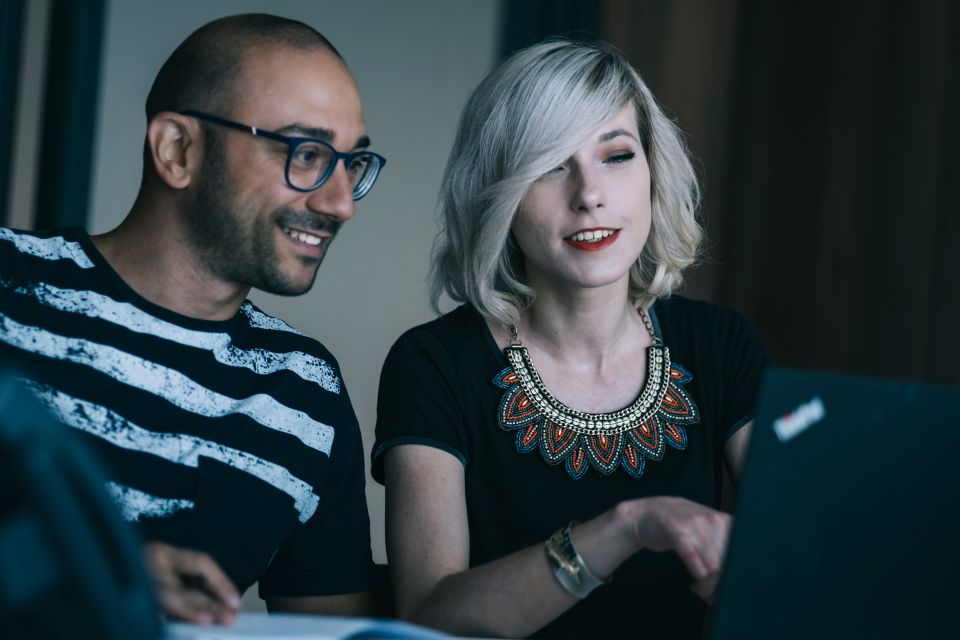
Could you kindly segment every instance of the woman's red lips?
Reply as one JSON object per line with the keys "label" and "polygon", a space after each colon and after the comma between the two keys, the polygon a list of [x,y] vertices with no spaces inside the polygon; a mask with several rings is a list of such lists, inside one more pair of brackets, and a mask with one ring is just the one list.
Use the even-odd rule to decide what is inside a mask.
{"label": "woman's red lips", "polygon": [[[585,251],[597,251],[606,248],[615,242],[619,235],[620,230],[615,230],[611,233],[598,239],[586,240],[576,240],[573,238],[581,233],[576,233],[569,237],[564,238],[564,242],[578,250]],[[599,230],[593,231],[595,235]]]}

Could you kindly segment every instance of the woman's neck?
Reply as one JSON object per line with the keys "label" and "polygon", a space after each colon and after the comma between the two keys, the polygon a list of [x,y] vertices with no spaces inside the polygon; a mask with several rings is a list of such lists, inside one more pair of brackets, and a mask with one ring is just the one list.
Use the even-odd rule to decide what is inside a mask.
{"label": "woman's neck", "polygon": [[558,292],[551,289],[540,289],[533,304],[523,312],[517,328],[519,336],[525,345],[550,354],[558,360],[570,360],[584,362],[592,360],[599,363],[615,356],[623,351],[648,346],[651,340],[640,314],[629,300],[628,282],[624,281],[604,287],[587,288]]}

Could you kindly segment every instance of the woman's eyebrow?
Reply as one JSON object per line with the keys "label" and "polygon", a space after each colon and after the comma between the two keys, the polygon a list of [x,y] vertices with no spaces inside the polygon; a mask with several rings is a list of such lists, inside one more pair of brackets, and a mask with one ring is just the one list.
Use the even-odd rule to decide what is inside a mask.
{"label": "woman's eyebrow", "polygon": [[616,129],[603,134],[599,138],[599,142],[604,142],[623,135],[627,136],[635,140],[637,140],[636,136],[630,132],[624,129]]}

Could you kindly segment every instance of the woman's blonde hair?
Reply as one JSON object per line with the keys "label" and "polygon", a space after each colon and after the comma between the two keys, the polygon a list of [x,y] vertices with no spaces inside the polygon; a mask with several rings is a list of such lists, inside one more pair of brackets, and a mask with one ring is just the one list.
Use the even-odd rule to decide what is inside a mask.
{"label": "woman's blonde hair", "polygon": [[567,160],[605,122],[631,103],[635,108],[639,133],[650,170],[652,227],[647,241],[630,274],[630,294],[634,303],[643,309],[683,284],[682,271],[696,261],[703,232],[696,219],[700,190],[679,129],[665,116],[648,88],[621,52],[609,44],[551,40],[518,51],[492,71],[472,93],[461,116],[454,145],[449,156],[439,196],[440,231],[435,241],[430,276],[432,306],[439,312],[439,298],[445,293],[457,302],[469,302],[482,314],[506,324],[516,324],[520,311],[532,303],[535,292],[523,282],[522,256],[509,234],[513,218],[528,187],[543,174]]}

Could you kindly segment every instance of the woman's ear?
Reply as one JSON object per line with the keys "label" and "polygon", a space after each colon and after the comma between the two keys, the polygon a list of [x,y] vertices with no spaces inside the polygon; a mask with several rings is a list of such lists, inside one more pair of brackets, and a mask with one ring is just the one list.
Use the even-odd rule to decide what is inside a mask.
{"label": "woman's ear", "polygon": [[147,131],[147,144],[154,171],[163,182],[174,189],[184,189],[188,187],[200,166],[202,159],[199,124],[193,119],[174,112],[161,112],[150,121]]}

